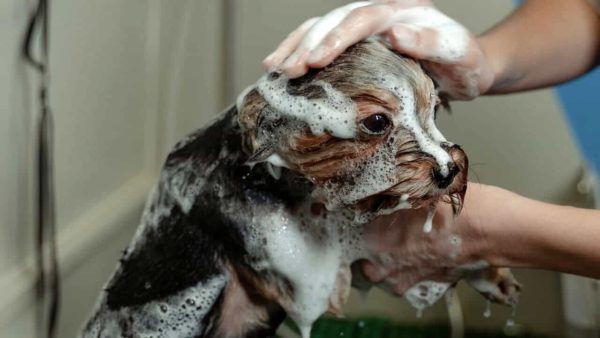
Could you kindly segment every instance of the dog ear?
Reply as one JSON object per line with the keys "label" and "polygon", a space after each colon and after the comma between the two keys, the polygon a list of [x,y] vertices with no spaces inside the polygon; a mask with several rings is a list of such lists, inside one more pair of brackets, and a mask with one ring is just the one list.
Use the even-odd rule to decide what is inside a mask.
{"label": "dog ear", "polygon": [[264,99],[254,87],[242,93],[243,97],[239,98],[237,103],[239,124],[243,131],[243,138],[244,150],[249,156],[247,163],[254,164],[265,161],[270,156],[275,153],[278,140],[280,136],[278,131],[282,121],[276,113],[272,111]]}

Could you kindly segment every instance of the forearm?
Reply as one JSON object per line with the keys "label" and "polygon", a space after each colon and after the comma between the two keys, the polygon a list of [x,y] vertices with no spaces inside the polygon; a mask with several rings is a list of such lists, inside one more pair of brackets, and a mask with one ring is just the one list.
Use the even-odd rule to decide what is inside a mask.
{"label": "forearm", "polygon": [[465,218],[468,225],[479,233],[480,242],[472,247],[470,254],[484,260],[495,266],[539,268],[600,278],[600,211],[553,205],[529,199],[499,188],[475,184],[471,184],[466,199],[472,199],[464,209],[469,209]]}
{"label": "forearm", "polygon": [[600,15],[586,0],[531,0],[526,2],[502,22],[481,36],[478,40],[491,65],[495,78],[494,82],[487,94],[507,93],[548,86],[560,83],[579,76],[595,66],[598,62],[600,47]]}

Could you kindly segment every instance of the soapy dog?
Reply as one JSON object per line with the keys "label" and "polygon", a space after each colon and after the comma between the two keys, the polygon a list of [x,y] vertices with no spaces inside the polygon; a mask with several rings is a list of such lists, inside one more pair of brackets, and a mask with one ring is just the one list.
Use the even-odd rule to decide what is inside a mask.
{"label": "soapy dog", "polygon": [[[394,53],[381,42],[365,41],[351,47],[324,69],[313,70],[299,79],[290,79],[276,72],[266,74],[240,95],[236,104],[217,116],[213,122],[180,141],[167,157],[158,183],[150,195],[135,237],[124,253],[115,272],[107,284],[81,336],[86,338],[115,337],[271,337],[286,316],[290,316],[308,338],[312,323],[325,312],[341,313],[352,284],[351,263],[371,257],[362,239],[362,225],[379,216],[410,208],[428,208],[431,214],[438,203],[450,203],[456,213],[460,212],[467,185],[468,160],[462,149],[444,138],[435,125],[435,116],[440,103],[434,84],[417,62]],[[467,271],[464,275],[476,289],[493,301],[514,305],[520,288],[508,270],[479,266]],[[433,304],[452,286],[448,283],[423,281],[407,291],[404,297],[419,310]],[[430,225],[425,224],[424,231],[431,231]]]}

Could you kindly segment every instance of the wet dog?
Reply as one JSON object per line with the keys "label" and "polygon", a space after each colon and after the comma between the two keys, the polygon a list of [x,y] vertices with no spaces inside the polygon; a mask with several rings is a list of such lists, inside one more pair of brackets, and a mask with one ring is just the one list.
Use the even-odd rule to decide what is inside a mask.
{"label": "wet dog", "polygon": [[[267,74],[240,96],[236,105],[219,115],[215,121],[179,142],[168,156],[158,184],[149,198],[134,240],[124,253],[117,270],[108,283],[91,318],[85,327],[81,337],[271,337],[287,314],[297,323],[305,337],[309,335],[311,324],[326,311],[339,313],[351,286],[350,264],[370,256],[362,244],[361,225],[377,216],[405,208],[431,208],[437,203],[450,203],[459,213],[466,190],[467,158],[461,148],[445,140],[433,122],[439,102],[433,83],[416,62],[395,54],[379,42],[367,41],[351,47],[326,68],[313,71],[299,79],[290,80],[277,73]],[[471,284],[491,299],[509,304],[515,301],[519,287],[507,270],[486,269],[469,273],[479,281]],[[417,307],[431,306],[445,291],[449,284],[426,282],[407,292],[407,299]]]}

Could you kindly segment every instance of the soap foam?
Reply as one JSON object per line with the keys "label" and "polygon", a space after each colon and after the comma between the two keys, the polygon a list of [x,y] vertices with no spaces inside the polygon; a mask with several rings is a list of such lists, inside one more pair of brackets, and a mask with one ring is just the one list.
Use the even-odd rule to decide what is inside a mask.
{"label": "soap foam", "polygon": [[[253,218],[254,237],[249,245],[253,247],[262,244],[268,261],[259,263],[253,267],[259,269],[273,268],[287,278],[293,286],[294,294],[294,303],[292,309],[286,309],[289,315],[299,327],[304,338],[308,338],[313,322],[329,308],[330,303],[339,304],[338,300],[331,298],[337,296],[338,292],[340,271],[347,269],[352,262],[362,257],[366,257],[362,240],[362,228],[352,222],[352,215],[347,212],[328,212],[326,219],[311,214],[309,205],[305,205],[297,214],[291,214],[282,208],[275,210],[264,210]],[[342,295],[347,291],[341,290]]]}
{"label": "soap foam", "polygon": [[276,113],[297,119],[306,123],[314,135],[320,135],[326,132],[330,132],[333,136],[346,139],[355,137],[356,133],[356,106],[352,100],[340,92],[336,90],[328,83],[321,81],[315,81],[314,85],[321,86],[327,96],[325,98],[309,99],[302,96],[291,95],[287,91],[288,78],[282,74],[274,77],[272,72],[271,74],[266,74],[257,81],[257,89],[260,94],[276,112]]}
{"label": "soap foam", "polygon": [[[396,174],[397,168],[395,163],[394,150],[392,146],[388,144],[381,144],[373,156],[351,170],[352,178],[353,183],[343,182],[327,183],[321,188],[327,202],[327,208],[332,210],[356,203],[357,201],[381,192],[387,189],[397,181]],[[409,207],[408,203],[402,203],[399,208],[404,206]]]}
{"label": "soap foam", "polygon": [[[92,325],[83,332],[82,338],[111,337],[122,337],[134,331],[136,337],[151,338],[181,338],[199,336],[204,328],[202,320],[213,306],[226,282],[227,276],[223,275],[193,286],[163,300],[154,301],[135,307],[125,307],[118,310],[111,310],[104,304],[98,305],[99,309],[95,311],[97,315]],[[124,331],[120,324],[123,318],[127,318],[128,329]]]}
{"label": "soap foam", "polygon": [[416,7],[401,8],[396,11],[389,22],[388,27],[395,23],[400,23],[405,24],[418,32],[423,29],[433,29],[437,34],[438,41],[436,54],[438,55],[437,61],[447,63],[453,63],[464,57],[468,49],[469,38],[468,31],[462,26],[455,21],[433,7],[429,6],[414,6]]}
{"label": "soap foam", "polygon": [[451,285],[451,283],[430,281],[425,280],[414,285],[405,292],[404,297],[412,306],[421,311],[437,302],[445,293]]}
{"label": "soap foam", "polygon": [[331,31],[342,22],[351,11],[357,8],[373,4],[368,1],[361,1],[359,2],[354,2],[335,9],[328,13],[313,24],[309,31],[302,40],[300,48],[297,49],[301,51],[308,50],[312,50],[319,45],[319,44],[327,35]]}
{"label": "soap foam", "polygon": [[436,127],[432,127],[433,123],[429,123],[429,129],[435,132],[430,136],[423,128],[419,120],[418,115],[414,90],[406,80],[395,77],[385,76],[381,77],[385,80],[381,82],[386,88],[386,89],[395,95],[401,103],[400,111],[394,119],[394,125],[400,124],[408,130],[411,131],[421,150],[434,158],[439,166],[442,175],[447,176],[449,172],[447,164],[453,161],[450,156],[441,146],[441,142],[446,141],[438,130],[435,134]]}

